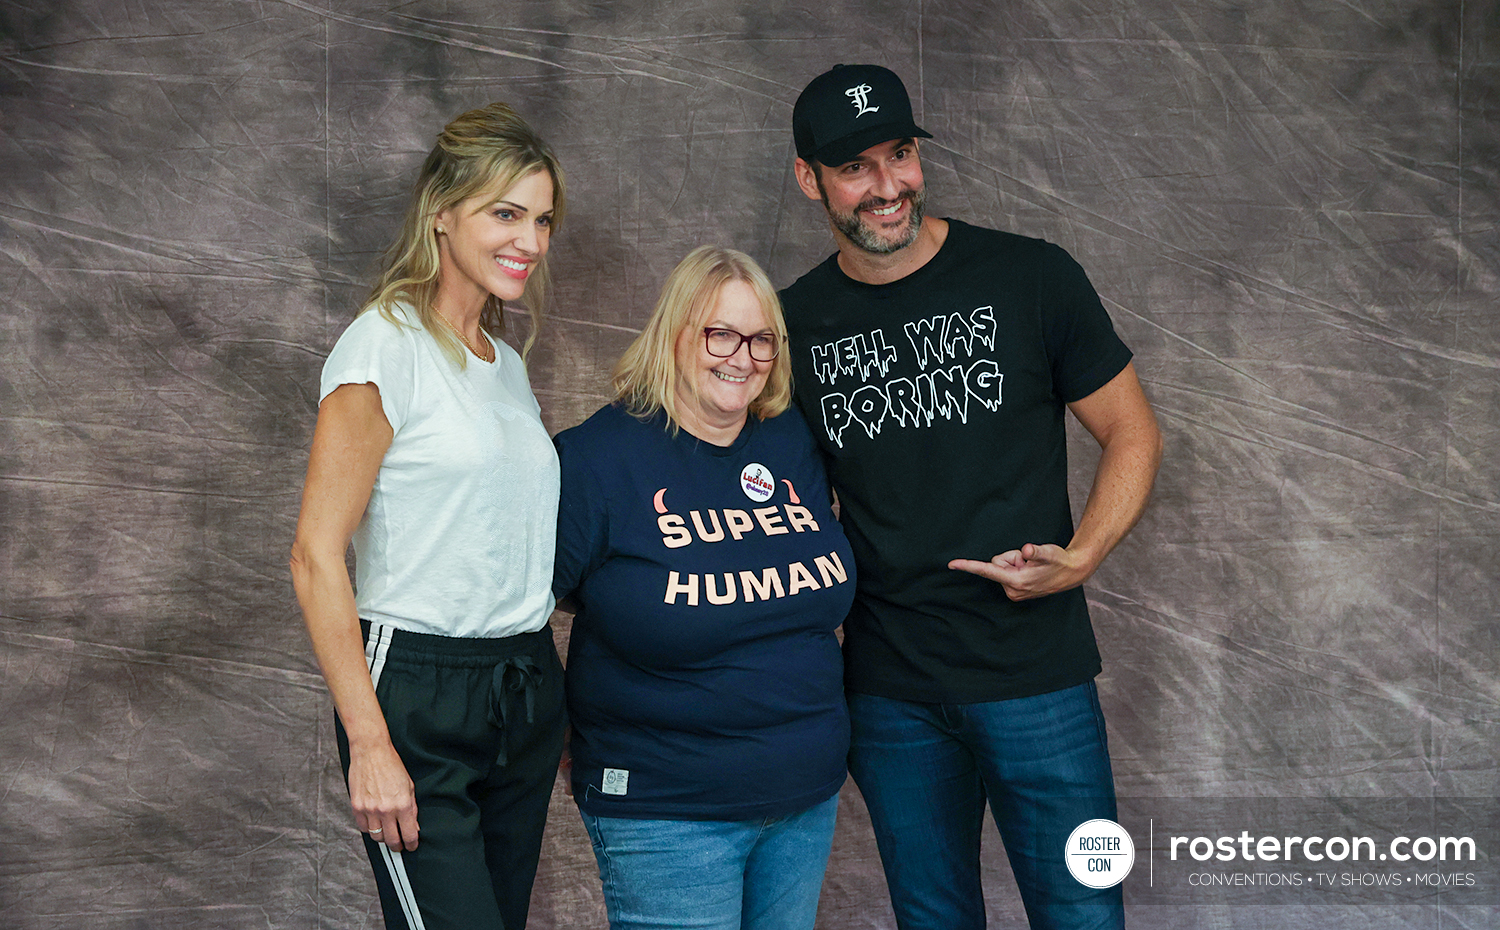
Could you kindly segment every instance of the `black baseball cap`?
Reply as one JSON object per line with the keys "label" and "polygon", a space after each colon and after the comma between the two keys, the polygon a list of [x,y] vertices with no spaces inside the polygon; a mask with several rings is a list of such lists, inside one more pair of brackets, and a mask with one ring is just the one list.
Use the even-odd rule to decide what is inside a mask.
{"label": "black baseball cap", "polygon": [[793,114],[793,134],[798,157],[830,166],[845,164],[870,147],[893,139],[933,137],[915,125],[909,97],[902,81],[894,72],[880,66],[839,64],[815,78],[805,88],[795,103]]}

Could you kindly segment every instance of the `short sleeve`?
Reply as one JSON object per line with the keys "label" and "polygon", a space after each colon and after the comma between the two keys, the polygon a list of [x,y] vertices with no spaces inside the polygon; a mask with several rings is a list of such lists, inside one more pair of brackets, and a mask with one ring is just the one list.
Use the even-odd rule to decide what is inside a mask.
{"label": "short sleeve", "polygon": [[575,591],[589,575],[602,565],[608,548],[608,522],[604,488],[596,479],[585,443],[575,443],[570,431],[561,432],[555,439],[560,465],[560,492],[553,587],[554,597],[559,600]]}
{"label": "short sleeve", "polygon": [[795,452],[795,459],[800,465],[800,483],[795,490],[809,503],[815,504],[820,511],[832,512],[833,496],[822,454],[800,409],[793,405],[776,418],[786,431],[788,446]]}
{"label": "short sleeve", "polygon": [[341,385],[374,383],[378,388],[384,413],[393,431],[398,431],[407,418],[413,393],[416,358],[415,330],[404,328],[388,319],[377,310],[370,310],[357,317],[343,333],[325,362],[321,378],[319,403]]}
{"label": "short sleeve", "polygon": [[1131,360],[1133,354],[1118,337],[1098,295],[1081,266],[1061,247],[1045,242],[1039,296],[1046,346],[1056,393],[1067,404],[1091,395],[1119,374]]}

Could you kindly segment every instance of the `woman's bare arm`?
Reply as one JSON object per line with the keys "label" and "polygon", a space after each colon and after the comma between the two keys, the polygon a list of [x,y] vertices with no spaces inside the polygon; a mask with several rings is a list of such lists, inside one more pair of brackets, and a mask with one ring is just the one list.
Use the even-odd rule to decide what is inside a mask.
{"label": "woman's bare arm", "polygon": [[294,586],[317,658],[349,740],[351,761],[348,778],[352,808],[358,828],[397,851],[416,849],[419,830],[412,782],[391,741],[366,665],[353,590],[345,563],[345,552],[364,512],[393,433],[382,408],[377,386],[370,383],[342,385],[323,399],[318,415],[291,561]]}

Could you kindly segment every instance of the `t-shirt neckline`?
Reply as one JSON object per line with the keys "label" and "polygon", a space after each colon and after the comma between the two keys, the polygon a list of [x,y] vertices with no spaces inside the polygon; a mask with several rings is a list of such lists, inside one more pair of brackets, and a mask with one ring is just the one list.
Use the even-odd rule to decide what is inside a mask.
{"label": "t-shirt neckline", "polygon": [[955,253],[955,235],[962,237],[967,236],[968,225],[962,221],[946,217],[941,217],[949,226],[948,235],[936,253],[924,264],[901,278],[881,284],[874,284],[861,281],[847,274],[838,262],[840,253],[836,252],[826,260],[825,264],[829,266],[835,281],[851,289],[863,292],[869,296],[878,296],[896,293],[908,287],[919,285],[928,277],[941,274],[949,256]]}
{"label": "t-shirt neckline", "polygon": [[[746,420],[739,433],[728,446],[720,446],[695,436],[679,425],[676,438],[679,443],[684,443],[691,449],[717,457],[728,457],[737,454],[747,445],[757,428],[758,418],[755,414],[747,412]],[[667,419],[663,414],[663,420]]]}

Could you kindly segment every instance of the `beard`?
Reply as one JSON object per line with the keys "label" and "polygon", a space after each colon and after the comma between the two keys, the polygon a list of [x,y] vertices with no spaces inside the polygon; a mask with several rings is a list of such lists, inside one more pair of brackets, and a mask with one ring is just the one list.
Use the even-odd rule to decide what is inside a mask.
{"label": "beard", "polygon": [[[920,232],[926,201],[925,188],[904,190],[895,200],[873,198],[858,205],[853,213],[845,214],[834,210],[829,204],[827,195],[819,177],[818,182],[823,203],[834,227],[860,249],[873,254],[891,254],[912,244]],[[875,228],[861,217],[861,211],[890,205],[904,199],[909,201],[910,209],[905,229],[895,240],[884,239]]]}

